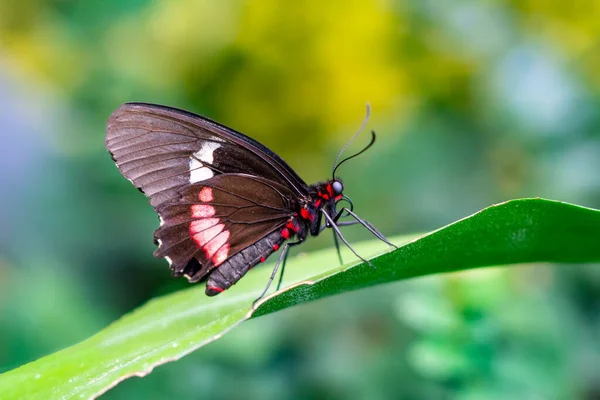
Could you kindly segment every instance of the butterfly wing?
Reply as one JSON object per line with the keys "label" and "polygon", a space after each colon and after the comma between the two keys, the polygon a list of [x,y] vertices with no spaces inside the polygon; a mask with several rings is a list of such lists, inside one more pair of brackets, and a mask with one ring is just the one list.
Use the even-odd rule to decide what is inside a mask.
{"label": "butterfly wing", "polygon": [[[281,229],[292,215],[294,199],[291,191],[285,187],[266,179],[244,174],[225,174],[216,176],[201,183],[189,185],[180,191],[180,199],[162,204],[157,210],[162,222],[154,235],[159,247],[155,253],[156,257],[165,257],[170,261],[172,270],[175,275],[186,275],[191,282],[198,281],[213,269],[235,254],[260,240],[273,232]],[[189,263],[193,259],[199,261]]]}
{"label": "butterfly wing", "polygon": [[297,195],[306,195],[308,186],[280,157],[258,142],[240,133],[201,116],[169,107],[142,103],[128,103],[119,107],[110,117],[107,125],[106,146],[122,174],[149,197],[154,208],[176,196],[179,188],[191,184],[202,182],[219,174],[240,173],[258,176],[285,186]]}
{"label": "butterfly wing", "polygon": [[107,128],[106,145],[122,174],[150,198],[150,202],[159,214],[161,225],[154,234],[159,247],[154,255],[168,259],[174,275],[186,275],[190,281],[197,281],[226,260],[283,227],[296,209],[298,198],[307,194],[308,187],[281,158],[264,146],[240,133],[198,115],[167,107],[141,103],[129,103],[123,105],[110,116]]}

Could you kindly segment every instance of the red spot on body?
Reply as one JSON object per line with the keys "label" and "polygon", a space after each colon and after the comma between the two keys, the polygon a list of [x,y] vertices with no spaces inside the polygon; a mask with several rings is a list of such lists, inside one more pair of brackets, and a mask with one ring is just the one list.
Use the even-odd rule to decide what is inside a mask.
{"label": "red spot on body", "polygon": [[276,251],[279,249],[279,245],[278,244],[274,244],[273,246],[273,250]]}
{"label": "red spot on body", "polygon": [[213,291],[217,293],[220,293],[224,291],[224,289],[212,286],[207,286],[207,290],[208,289],[211,291]]}
{"label": "red spot on body", "polygon": [[321,199],[317,199],[317,201],[315,203],[315,207],[317,208],[319,207],[321,203]]}
{"label": "red spot on body", "polygon": [[300,228],[295,220],[291,219],[290,219],[286,225],[285,227],[294,232],[298,232],[298,228],[299,230]]}
{"label": "red spot on body", "polygon": [[284,228],[281,232],[282,237],[285,239],[289,239],[290,235],[290,233],[288,229],[286,228]]}
{"label": "red spot on body", "polygon": [[310,212],[306,208],[302,208],[300,213],[302,218],[306,220],[308,220],[312,221],[313,217]]}
{"label": "red spot on body", "polygon": [[203,187],[200,192],[198,196],[199,200],[203,202],[208,202],[213,201],[213,197],[212,188],[208,187]]}
{"label": "red spot on body", "polygon": [[[226,243],[226,244],[219,248],[215,254],[212,259],[215,266],[219,266],[221,264],[228,258],[228,254],[230,247],[229,243]],[[229,233],[228,231],[225,232]]]}
{"label": "red spot on body", "polygon": [[328,183],[326,187],[327,193],[328,191],[329,196],[333,196],[334,194],[333,189],[331,183]]}
{"label": "red spot on body", "polygon": [[213,216],[216,212],[214,207],[209,205],[199,204],[194,204],[191,208],[192,217],[195,218],[205,218]]}
{"label": "red spot on body", "polygon": [[230,234],[229,230],[225,230],[214,237],[207,242],[203,247],[207,259],[211,259],[217,252],[221,248],[226,244]]}
{"label": "red spot on body", "polygon": [[288,221],[288,222],[285,226],[285,227],[293,232],[298,232],[298,228],[299,230],[300,228],[295,220],[292,219]]}
{"label": "red spot on body", "polygon": [[330,198],[330,196],[326,193],[320,193],[319,191],[319,195],[322,199],[327,200],[331,199]]}
{"label": "red spot on body", "polygon": [[343,196],[341,193],[340,195],[336,196],[335,199],[337,201],[341,200]]}
{"label": "red spot on body", "polygon": [[265,257],[261,257],[260,262],[262,262],[260,263],[265,262],[266,258]]}

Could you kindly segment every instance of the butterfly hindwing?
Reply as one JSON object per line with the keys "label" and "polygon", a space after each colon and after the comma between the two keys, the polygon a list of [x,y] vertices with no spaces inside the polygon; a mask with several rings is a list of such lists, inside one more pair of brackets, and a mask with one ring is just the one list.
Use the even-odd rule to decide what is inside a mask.
{"label": "butterfly hindwing", "polygon": [[161,225],[154,235],[160,246],[154,254],[158,257],[166,257],[170,262],[173,273],[177,275],[187,275],[190,281],[198,281],[229,258],[273,232],[281,229],[290,218],[296,205],[290,189],[277,183],[263,178],[245,174],[222,174],[198,183],[188,185],[179,190],[177,197],[158,206],[157,210],[161,219]]}

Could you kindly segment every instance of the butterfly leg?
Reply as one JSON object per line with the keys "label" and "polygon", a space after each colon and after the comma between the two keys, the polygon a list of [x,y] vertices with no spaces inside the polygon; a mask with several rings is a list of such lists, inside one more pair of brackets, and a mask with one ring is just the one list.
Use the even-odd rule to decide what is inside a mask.
{"label": "butterfly leg", "polygon": [[356,256],[361,260],[366,263],[373,268],[375,268],[375,266],[369,261],[360,256],[352,247],[346,240],[336,224],[335,223],[332,218],[325,210],[321,209],[322,214],[324,215],[331,228],[332,228],[339,238],[353,253]]}
{"label": "butterfly leg", "polygon": [[298,241],[285,243],[275,265],[268,282],[265,288],[261,294],[258,298],[254,300],[253,305],[262,298],[264,297],[273,281],[276,274],[281,264],[282,269],[277,289],[279,289],[283,275],[285,267],[285,263],[287,259],[287,255],[290,247],[303,243],[300,239]]}
{"label": "butterfly leg", "polygon": [[353,225],[357,223],[363,226],[379,239],[389,245],[397,249],[397,246],[387,240],[384,235],[377,230],[369,221],[363,220],[359,217],[352,211],[344,207],[335,217],[339,219],[343,211],[347,211],[349,215],[353,217],[355,221],[346,221],[338,223],[334,217],[334,220],[338,226]]}
{"label": "butterfly leg", "polygon": [[[333,232],[334,242],[337,252],[340,263],[342,265],[344,264],[343,261],[341,254],[339,243],[337,236],[335,232]],[[330,228],[330,224],[327,222],[321,226],[319,230],[319,234],[325,230],[326,228]],[[347,224],[348,223],[337,224],[338,226],[347,225],[357,224],[358,222],[354,221],[350,221],[353,223]]]}
{"label": "butterfly leg", "polygon": [[339,261],[340,261],[340,265],[344,265],[343,261],[339,244],[339,241],[337,236],[335,232],[333,232],[334,242],[336,249]]}
{"label": "butterfly leg", "polygon": [[[289,254],[289,252],[287,248],[285,250],[285,255],[283,256],[283,260],[281,266],[281,271],[279,275],[278,285],[277,283],[276,291],[280,289],[282,282],[284,274],[287,258]],[[295,241],[297,242],[292,242],[287,245],[289,246],[293,246],[301,243],[303,241]]]}
{"label": "butterfly leg", "polygon": [[[336,215],[332,218],[334,222],[337,226],[345,226],[354,225],[360,223],[357,221],[348,221],[338,222],[346,208],[343,208],[343,209],[336,213]],[[323,232],[326,228],[330,228],[331,226],[329,222],[325,220],[325,223],[321,226],[319,230],[319,234]]]}

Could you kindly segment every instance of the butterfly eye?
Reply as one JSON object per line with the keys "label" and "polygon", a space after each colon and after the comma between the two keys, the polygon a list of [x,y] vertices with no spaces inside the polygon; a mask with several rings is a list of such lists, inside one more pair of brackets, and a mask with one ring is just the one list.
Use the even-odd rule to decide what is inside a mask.
{"label": "butterfly eye", "polygon": [[343,184],[339,181],[335,181],[332,183],[332,187],[335,195],[338,195],[342,193],[343,189]]}

